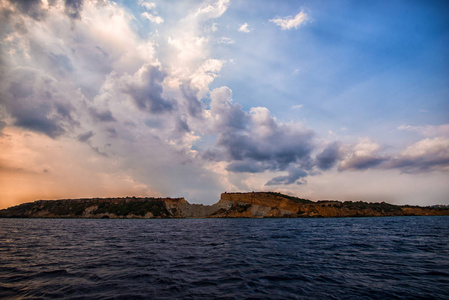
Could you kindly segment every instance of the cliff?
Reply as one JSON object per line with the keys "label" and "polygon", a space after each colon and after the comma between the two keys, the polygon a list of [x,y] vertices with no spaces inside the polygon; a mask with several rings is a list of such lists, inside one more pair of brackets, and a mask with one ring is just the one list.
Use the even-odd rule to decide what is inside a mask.
{"label": "cliff", "polygon": [[48,200],[41,200],[0,210],[0,217],[5,218],[202,218],[206,217],[213,218],[255,218],[276,217],[280,218],[291,217],[295,218],[302,217],[351,217],[437,215],[449,215],[449,207],[434,207],[400,206],[384,203],[325,201],[314,202],[309,200],[271,192],[253,192],[251,193],[223,193],[220,200],[213,205],[190,204],[183,198],[138,198],[134,197]]}
{"label": "cliff", "polygon": [[442,215],[449,215],[449,207],[438,207],[398,206],[383,202],[379,203],[356,202],[348,201],[344,202],[336,201],[328,201],[324,200],[315,202],[309,200],[272,192],[255,192],[251,193],[223,193],[219,202],[221,208],[210,217],[248,217],[252,218],[263,217],[369,217],[392,216],[419,216]]}

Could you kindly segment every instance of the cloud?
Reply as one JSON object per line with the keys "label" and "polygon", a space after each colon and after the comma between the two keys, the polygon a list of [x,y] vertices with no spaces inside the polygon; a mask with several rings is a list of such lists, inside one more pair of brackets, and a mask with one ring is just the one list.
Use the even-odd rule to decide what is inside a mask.
{"label": "cloud", "polygon": [[65,12],[68,17],[75,20],[81,18],[81,13],[83,5],[83,0],[65,0]]}
{"label": "cloud", "polygon": [[5,69],[3,74],[0,77],[2,81],[0,85],[2,92],[2,104],[13,119],[13,124],[18,127],[46,134],[51,137],[55,138],[63,134],[69,129],[77,125],[77,121],[73,119],[71,114],[73,107],[70,103],[64,92],[60,87],[57,79],[46,74],[36,69],[28,67],[18,67],[12,70]]}
{"label": "cloud", "polygon": [[153,113],[161,113],[173,110],[175,104],[174,101],[165,99],[162,95],[163,90],[162,83],[166,75],[160,68],[160,67],[148,64],[144,64],[132,77],[126,74],[120,78],[118,83],[120,84],[122,92],[130,96],[137,107],[142,110]]}
{"label": "cloud", "polygon": [[337,142],[335,142],[330,144],[324,149],[316,156],[316,164],[319,169],[323,170],[327,170],[333,167],[338,161],[341,156],[340,150],[341,144]]}
{"label": "cloud", "polygon": [[211,119],[212,129],[218,136],[215,146],[204,152],[204,158],[216,161],[229,161],[227,170],[233,172],[246,172],[281,171],[286,170],[289,165],[294,164],[306,168],[310,168],[310,153],[314,147],[312,140],[315,134],[311,131],[291,124],[284,124],[279,122],[272,116],[267,108],[261,107],[252,107],[249,113],[244,112],[239,104],[232,103],[232,94],[228,88],[222,87],[211,92]]}
{"label": "cloud", "polygon": [[269,21],[274,23],[279,26],[283,30],[289,30],[293,28],[297,29],[299,27],[303,25],[311,19],[309,17],[302,9],[297,15],[293,16],[289,16],[282,18],[270,19]]}
{"label": "cloud", "polygon": [[140,0],[138,1],[138,5],[139,5],[143,7],[148,10],[151,10],[155,8],[156,6],[156,4],[152,2],[142,1],[144,0]]}
{"label": "cloud", "polygon": [[50,13],[51,9],[56,6],[62,5],[64,9],[64,13],[72,20],[76,20],[81,18],[81,12],[83,8],[83,0],[75,0],[53,1],[30,0],[24,1],[14,1],[8,0],[11,6],[3,8],[9,9],[13,8],[18,11],[23,15],[29,16],[36,21],[41,21],[45,20]]}
{"label": "cloud", "polygon": [[182,94],[187,102],[187,110],[190,115],[194,117],[200,117],[203,111],[203,109],[201,103],[198,99],[197,96],[199,89],[191,86],[192,85],[188,83],[184,83],[180,85],[180,87]]}
{"label": "cloud", "polygon": [[449,138],[443,137],[436,137],[434,138],[427,138],[420,141],[409,146],[392,159],[386,164],[385,168],[391,168],[398,169],[405,173],[418,173],[436,171],[449,171]]}
{"label": "cloud", "polygon": [[292,106],[292,109],[300,109],[304,106],[301,104],[296,105]]}
{"label": "cloud", "polygon": [[78,140],[81,142],[88,142],[88,140],[95,134],[91,131],[87,131],[89,132],[86,132],[82,134],[78,135]]}
{"label": "cloud", "polygon": [[297,181],[305,177],[308,175],[307,172],[301,169],[297,168],[290,168],[288,171],[288,175],[284,176],[280,176],[272,178],[271,180],[266,183],[267,186],[278,185],[289,185],[294,183],[301,184],[305,183],[304,179],[301,181]]}
{"label": "cloud", "polygon": [[231,172],[244,173],[258,173],[263,172],[266,170],[264,166],[259,163],[258,161],[249,159],[250,160],[242,161],[234,161],[228,164],[228,165],[226,169]]}
{"label": "cloud", "polygon": [[47,10],[43,5],[43,4],[41,0],[30,0],[28,1],[9,1],[11,6],[15,7],[20,13],[28,16],[32,18],[37,21],[40,21],[46,18],[48,12]]}
{"label": "cloud", "polygon": [[359,156],[352,155],[340,164],[339,169],[340,171],[349,170],[365,170],[374,168],[378,166],[387,160],[386,158],[378,156],[374,156],[369,155]]}
{"label": "cloud", "polygon": [[92,139],[95,134],[94,135],[93,131],[88,131],[79,135],[78,135],[77,139],[79,142],[87,144],[92,151],[101,156],[106,157],[109,155],[105,152],[100,150],[100,148],[96,146],[93,146],[93,144]]}
{"label": "cloud", "polygon": [[377,154],[380,150],[380,145],[371,141],[370,139],[364,138],[366,139],[361,139],[359,143],[353,147],[353,148],[340,163],[338,168],[340,171],[349,170],[364,170],[376,167],[388,159]]}
{"label": "cloud", "polygon": [[3,121],[0,120],[0,137],[2,135],[2,131],[7,125],[7,123]]}
{"label": "cloud", "polygon": [[94,121],[103,122],[114,122],[116,121],[112,114],[109,110],[98,111],[98,110],[92,107],[89,110],[89,112]]}
{"label": "cloud", "polygon": [[144,12],[143,14],[142,12],[142,17],[146,18],[147,19],[151,22],[153,23],[160,24],[164,22],[164,19],[162,17],[152,14],[153,13]]}
{"label": "cloud", "polygon": [[144,12],[140,15],[144,18],[147,19],[151,22],[153,23],[160,24],[164,22],[164,20],[162,17],[158,16],[158,14],[155,10],[156,4],[152,2],[148,2],[140,0],[138,1],[138,5],[142,6],[148,12]]}
{"label": "cloud", "polygon": [[108,137],[113,138],[117,138],[119,136],[118,133],[115,128],[109,127],[107,128],[106,129],[107,134],[108,132]]}
{"label": "cloud", "polygon": [[228,37],[222,37],[218,39],[217,42],[219,44],[232,44],[236,42],[232,39]]}
{"label": "cloud", "polygon": [[42,116],[38,116],[28,115],[22,114],[14,124],[15,126],[20,127],[38,132],[41,132],[53,138],[55,138],[63,134],[64,132],[63,128],[58,126],[58,124],[52,120],[46,117]]}
{"label": "cloud", "polygon": [[430,125],[420,126],[402,125],[397,128],[398,130],[402,130],[416,132],[424,136],[431,137],[442,136],[449,137],[449,124],[444,124],[438,126]]}
{"label": "cloud", "polygon": [[248,27],[249,26],[248,23],[245,23],[241,25],[238,30],[239,32],[248,33],[251,31]]}
{"label": "cloud", "polygon": [[404,173],[413,174],[423,173],[436,171],[445,172],[449,171],[449,138],[443,137],[437,137],[433,138],[427,138],[410,145],[402,151],[387,155],[379,155],[380,146],[377,144],[365,139],[353,148],[340,163],[338,170],[343,171],[350,170],[354,171],[358,170],[377,169],[386,170],[397,169]]}
{"label": "cloud", "polygon": [[199,18],[202,19],[211,19],[218,18],[224,14],[225,13],[230,2],[229,0],[218,0],[214,2],[205,1],[201,6],[196,12],[194,16]]}

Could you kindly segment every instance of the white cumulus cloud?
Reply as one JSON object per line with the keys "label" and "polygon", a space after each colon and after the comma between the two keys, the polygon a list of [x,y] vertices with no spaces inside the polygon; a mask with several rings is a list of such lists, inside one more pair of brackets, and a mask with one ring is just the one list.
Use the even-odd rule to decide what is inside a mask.
{"label": "white cumulus cloud", "polygon": [[272,22],[281,27],[282,30],[288,30],[294,28],[296,29],[311,19],[309,17],[302,9],[297,15],[293,16],[289,16],[281,18],[270,19],[269,21]]}
{"label": "white cumulus cloud", "polygon": [[148,10],[151,10],[155,8],[156,6],[156,4],[152,2],[150,2],[139,0],[138,3],[141,6]]}
{"label": "white cumulus cloud", "polygon": [[142,13],[142,17],[143,17],[154,23],[159,24],[163,23],[164,21],[165,20],[161,17],[147,12],[143,12],[145,13]]}
{"label": "white cumulus cloud", "polygon": [[248,23],[245,23],[241,25],[238,30],[240,32],[249,33],[251,30],[247,27],[249,26]]}
{"label": "white cumulus cloud", "polygon": [[230,2],[229,0],[219,0],[213,3],[205,2],[201,5],[201,6],[196,12],[194,16],[206,19],[211,19],[218,18],[224,14],[225,13]]}

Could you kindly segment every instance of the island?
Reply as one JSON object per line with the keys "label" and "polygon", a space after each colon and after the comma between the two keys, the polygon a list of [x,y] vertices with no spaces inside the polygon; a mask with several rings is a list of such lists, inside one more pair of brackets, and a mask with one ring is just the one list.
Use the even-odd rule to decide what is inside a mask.
{"label": "island", "polygon": [[432,216],[449,215],[449,206],[442,205],[430,207],[425,207],[405,205],[401,206],[382,202],[362,202],[327,200],[314,201],[274,192],[225,193],[221,194],[220,200],[213,205],[191,204],[183,198],[160,198],[138,197],[104,198],[47,200],[39,200],[34,202],[26,203],[0,210],[0,218],[89,218],[112,219],[124,218],[128,219],[173,218],[314,218],[337,217],[371,217],[394,216]]}

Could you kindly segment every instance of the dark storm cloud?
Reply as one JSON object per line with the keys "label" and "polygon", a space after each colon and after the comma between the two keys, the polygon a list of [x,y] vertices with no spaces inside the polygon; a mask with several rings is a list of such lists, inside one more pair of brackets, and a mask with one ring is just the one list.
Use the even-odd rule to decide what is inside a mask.
{"label": "dark storm cloud", "polygon": [[211,110],[214,115],[218,118],[215,125],[215,130],[224,134],[229,133],[233,131],[240,131],[244,130],[248,125],[250,121],[250,117],[246,112],[242,110],[242,106],[237,103],[233,104],[229,103],[224,104],[220,103],[216,104],[213,101],[211,104]]}
{"label": "dark storm cloud", "polygon": [[176,119],[176,124],[175,128],[176,132],[183,134],[183,133],[190,132],[190,129],[186,119],[181,117],[177,121]]}
{"label": "dark storm cloud", "polygon": [[130,95],[137,107],[141,110],[157,114],[172,111],[175,105],[174,101],[167,100],[162,97],[163,88],[161,84],[166,75],[159,67],[146,65],[139,72],[138,82],[135,78],[130,78],[123,83],[122,91],[127,94]]}
{"label": "dark storm cloud", "polygon": [[90,149],[99,155],[106,157],[109,155],[103,151],[101,151],[99,147],[93,146],[91,139],[95,134],[94,135],[93,131],[88,131],[84,133],[79,135],[78,135],[77,139],[81,142],[87,144],[90,148]]}
{"label": "dark storm cloud", "polygon": [[203,159],[211,161],[217,162],[225,160],[225,154],[223,150],[224,149],[213,148],[212,149],[208,149],[203,152],[201,156]]}
{"label": "dark storm cloud", "polygon": [[449,169],[449,156],[443,157],[423,156],[418,158],[402,157],[391,160],[386,166],[386,168],[393,168],[398,169],[405,173],[420,173],[432,171],[437,170],[441,170],[444,168]]}
{"label": "dark storm cloud", "polygon": [[90,108],[89,111],[89,113],[91,117],[94,121],[103,122],[114,122],[116,121],[112,114],[109,110],[105,110],[99,111],[98,110],[94,108]]}
{"label": "dark storm cloud", "polygon": [[415,174],[436,171],[443,171],[449,169],[449,155],[438,157],[431,154],[424,154],[418,157],[411,157],[399,155],[393,158],[391,157],[364,156],[349,160],[339,166],[339,171],[343,171],[350,170],[355,171],[371,169],[380,169],[384,170],[395,169],[399,170],[404,173]]}
{"label": "dark storm cloud", "polygon": [[111,127],[112,128],[107,128],[106,131],[108,133],[108,137],[113,138],[114,138],[118,137],[118,133],[117,133],[116,129]]}
{"label": "dark storm cloud", "polygon": [[42,1],[40,0],[21,0],[11,1],[12,0],[8,1],[17,9],[23,14],[27,15],[37,21],[40,21],[44,19],[47,15],[47,11],[44,7],[43,9]]}
{"label": "dark storm cloud", "polygon": [[78,140],[81,142],[88,142],[89,140],[94,134],[92,131],[87,131],[89,132],[86,132],[82,134],[78,135]]}
{"label": "dark storm cloud", "polygon": [[225,99],[230,97],[229,92],[222,90],[220,94],[216,95],[211,104],[211,111],[216,120],[215,129],[218,135],[216,145],[204,153],[203,157],[210,160],[219,161],[230,161],[227,170],[233,172],[247,172],[254,173],[266,171],[283,171],[291,164],[295,164],[305,168],[310,168],[310,154],[314,147],[312,141],[314,133],[311,131],[284,124],[278,123],[270,114],[267,108],[253,108],[249,114],[243,111],[240,105],[232,103]]}
{"label": "dark storm cloud", "polygon": [[74,108],[68,103],[66,103],[59,93],[57,87],[57,82],[52,78],[41,74],[37,71],[31,68],[18,68],[1,76],[2,81],[1,86],[4,91],[2,94],[2,103],[8,112],[14,120],[12,125],[48,135],[50,137],[55,138],[65,133],[67,129],[78,124],[70,115]]}
{"label": "dark storm cloud", "polygon": [[336,164],[340,157],[341,156],[340,151],[340,143],[336,142],[334,142],[326,147],[325,149],[316,156],[316,166],[322,170],[327,170],[331,168]]}
{"label": "dark storm cloud", "polygon": [[[44,6],[42,0],[8,0],[20,13],[28,16],[32,18],[37,21],[41,21],[47,17],[48,11]],[[81,13],[83,5],[83,0],[64,0],[64,9],[65,13],[70,19],[75,20],[81,18]],[[57,2],[55,0],[51,0],[47,2],[51,6]]]}
{"label": "dark storm cloud", "polygon": [[[217,147],[224,149],[228,159],[232,161],[243,161],[247,165],[257,163],[260,165],[256,168],[251,168],[253,171],[257,169],[261,171],[266,170],[276,171],[277,170],[285,170],[290,163],[296,163],[305,162],[308,160],[310,153],[313,148],[312,141],[313,133],[306,131],[294,131],[287,127],[274,125],[276,126],[272,128],[273,132],[268,135],[259,135],[254,132],[259,129],[248,123],[248,129],[241,132],[228,131],[220,134],[217,143]],[[239,168],[235,168],[230,165],[232,171],[244,170],[243,165]]]}
{"label": "dark storm cloud", "polygon": [[60,103],[30,103],[25,100],[27,99],[16,99],[17,101],[7,106],[8,111],[15,120],[13,123],[14,126],[21,127],[33,131],[43,133],[50,137],[55,138],[65,133],[65,127],[66,123],[74,125],[76,122],[72,120],[68,111],[71,108]]}
{"label": "dark storm cloud", "polygon": [[180,84],[180,88],[182,93],[184,97],[187,101],[187,109],[190,115],[194,117],[199,117],[201,114],[203,109],[202,108],[201,103],[197,98],[196,93],[197,95],[198,90],[191,87],[188,83]]}
{"label": "dark storm cloud", "polygon": [[387,159],[389,158],[372,155],[366,155],[362,156],[355,156],[345,161],[344,164],[340,164],[339,168],[337,168],[341,171],[350,170],[365,170],[375,168],[381,166],[379,165],[385,162],[389,160]]}
{"label": "dark storm cloud", "polygon": [[2,134],[2,130],[6,127],[7,123],[3,121],[0,120],[0,137]]}
{"label": "dark storm cloud", "polygon": [[57,102],[53,104],[56,109],[56,111],[61,117],[66,118],[70,118],[70,114],[73,109],[73,108],[70,104],[66,104]]}
{"label": "dark storm cloud", "polygon": [[275,177],[266,183],[267,186],[274,185],[287,185],[292,184],[296,182],[298,184],[302,184],[302,182],[298,180],[307,176],[307,172],[301,169],[297,168],[289,168],[288,173],[288,175]]}
{"label": "dark storm cloud", "polygon": [[23,34],[27,34],[28,32],[28,30],[24,22],[22,21],[24,20],[21,20],[19,21],[14,24],[14,28],[18,33]]}
{"label": "dark storm cloud", "polygon": [[80,19],[81,17],[81,13],[83,4],[83,0],[65,0],[65,14],[70,18],[73,20]]}
{"label": "dark storm cloud", "polygon": [[57,122],[44,116],[39,116],[30,114],[26,115],[22,114],[18,116],[16,114],[16,119],[17,119],[14,123],[15,126],[24,128],[33,131],[43,133],[52,138],[55,138],[61,135],[65,132],[63,128],[59,126]]}

